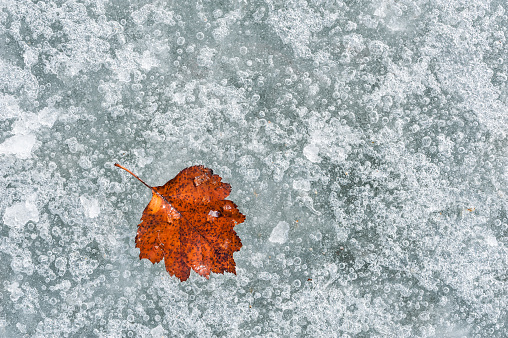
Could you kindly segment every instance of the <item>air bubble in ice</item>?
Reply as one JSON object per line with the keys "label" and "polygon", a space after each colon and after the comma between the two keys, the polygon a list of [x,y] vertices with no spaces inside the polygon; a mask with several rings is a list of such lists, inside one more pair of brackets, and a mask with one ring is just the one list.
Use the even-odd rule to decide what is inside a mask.
{"label": "air bubble in ice", "polygon": [[429,147],[432,141],[430,137],[428,136],[426,136],[422,138],[422,146],[425,147]]}
{"label": "air bubble in ice", "polygon": [[54,263],[56,268],[60,270],[65,270],[67,263],[67,261],[65,257],[59,257],[55,259],[55,263]]}

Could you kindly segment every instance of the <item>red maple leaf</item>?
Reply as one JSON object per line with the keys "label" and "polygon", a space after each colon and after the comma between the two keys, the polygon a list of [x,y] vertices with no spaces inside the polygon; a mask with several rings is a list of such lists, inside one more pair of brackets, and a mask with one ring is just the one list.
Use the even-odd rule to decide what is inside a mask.
{"label": "red maple leaf", "polygon": [[233,229],[235,225],[243,222],[245,217],[233,202],[225,199],[231,193],[231,185],[221,182],[221,177],[213,174],[213,170],[200,166],[194,166],[184,169],[175,177],[162,186],[156,187],[151,187],[130,171],[115,162],[115,166],[127,171],[153,191],[152,199],[143,212],[135,240],[136,247],[140,249],[140,259],[147,258],[153,263],[158,263],[164,258],[166,270],[184,282],[189,277],[191,268],[200,275],[209,278],[210,272],[221,273],[225,271],[236,274],[235,263],[233,253],[241,248],[241,240]]}

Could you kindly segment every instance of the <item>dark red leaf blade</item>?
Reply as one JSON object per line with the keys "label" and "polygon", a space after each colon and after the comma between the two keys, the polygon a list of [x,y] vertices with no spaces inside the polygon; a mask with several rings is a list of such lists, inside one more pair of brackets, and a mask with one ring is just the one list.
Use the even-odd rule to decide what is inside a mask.
{"label": "dark red leaf blade", "polygon": [[225,199],[231,193],[231,185],[221,182],[221,177],[213,174],[213,170],[200,166],[194,166],[184,169],[174,178],[161,187],[150,187],[130,171],[119,165],[114,164],[130,173],[153,191],[152,198],[143,213],[136,237],[136,247],[140,249],[140,259],[147,258],[153,263],[157,263],[164,259],[166,268],[169,274],[177,277],[182,281],[188,280],[191,268],[202,276],[209,278],[210,272],[219,273],[230,272],[236,274],[236,265],[233,258],[233,253],[240,250],[242,246],[241,240],[233,229],[235,225],[243,222],[245,217],[233,202]]}

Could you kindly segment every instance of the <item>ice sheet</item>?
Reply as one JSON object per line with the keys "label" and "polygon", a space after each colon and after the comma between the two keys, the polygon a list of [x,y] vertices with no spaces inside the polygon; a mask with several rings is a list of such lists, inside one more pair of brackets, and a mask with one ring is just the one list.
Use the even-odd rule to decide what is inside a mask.
{"label": "ice sheet", "polygon": [[[249,337],[508,337],[508,229],[508,89],[507,4],[502,1],[479,0],[391,1],[167,1],[71,0],[54,1],[0,0],[0,194],[0,337]],[[140,257],[134,241],[141,214],[152,194],[147,188],[112,165],[117,161],[135,172],[149,184],[161,185],[189,165],[204,164],[232,185],[231,197],[248,219],[235,227],[244,247],[234,255],[238,274],[212,274],[209,281],[192,272],[188,281],[182,283],[167,274],[163,263],[154,265]]]}

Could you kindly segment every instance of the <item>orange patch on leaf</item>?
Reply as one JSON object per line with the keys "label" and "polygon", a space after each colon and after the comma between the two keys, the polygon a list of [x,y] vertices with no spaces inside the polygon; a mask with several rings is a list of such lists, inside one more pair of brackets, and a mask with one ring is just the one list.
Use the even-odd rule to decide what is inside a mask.
{"label": "orange patch on leaf", "polygon": [[130,171],[119,164],[115,163],[117,167],[124,169],[152,190],[152,199],[143,212],[135,240],[136,247],[140,249],[140,259],[147,258],[153,263],[157,263],[164,259],[166,269],[170,275],[176,276],[182,281],[188,280],[190,269],[209,279],[210,272],[219,273],[230,272],[236,274],[236,266],[233,257],[233,253],[240,250],[242,246],[241,240],[233,229],[235,225],[243,222],[245,217],[233,202],[225,199],[231,193],[231,185],[221,182],[221,177],[213,174],[213,170],[200,166],[194,166],[184,169],[174,178],[161,187],[151,187]]}

